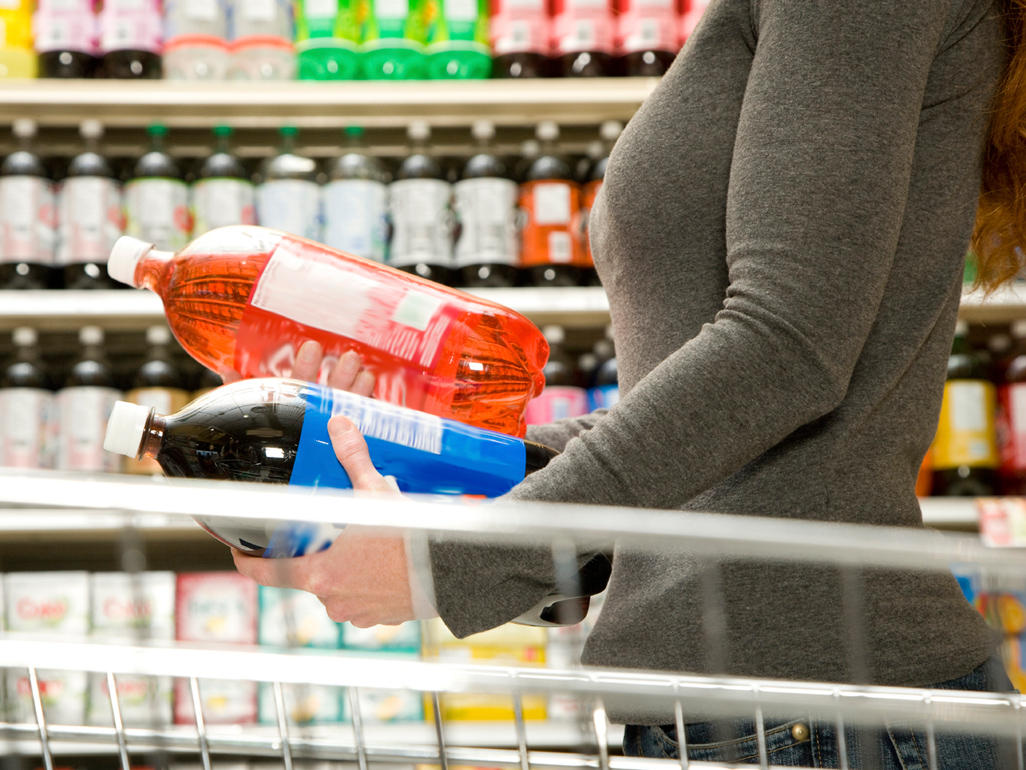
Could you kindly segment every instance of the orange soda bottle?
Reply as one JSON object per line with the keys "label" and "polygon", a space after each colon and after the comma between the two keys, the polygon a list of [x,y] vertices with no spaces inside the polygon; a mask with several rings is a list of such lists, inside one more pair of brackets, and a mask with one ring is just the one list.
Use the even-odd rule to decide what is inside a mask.
{"label": "orange soda bottle", "polygon": [[171,330],[185,350],[204,366],[221,373],[233,370],[245,377],[290,376],[297,348],[308,339],[318,340],[325,352],[324,372],[341,354],[354,349],[376,378],[375,398],[480,427],[520,436],[525,432],[524,410],[531,398],[543,389],[548,346],[540,331],[525,317],[497,304],[366,259],[353,256],[297,236],[257,226],[231,226],[213,230],[197,238],[177,254],[156,250],[151,244],[124,236],[114,245],[107,269],[114,279],[139,288],[147,288],[161,296]]}

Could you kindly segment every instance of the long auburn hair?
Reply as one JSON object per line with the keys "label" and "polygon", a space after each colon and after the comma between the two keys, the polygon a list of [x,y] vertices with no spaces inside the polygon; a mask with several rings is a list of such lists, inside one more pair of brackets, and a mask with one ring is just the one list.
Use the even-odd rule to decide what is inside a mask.
{"label": "long auburn hair", "polygon": [[977,265],[976,285],[989,292],[1016,276],[1026,265],[1026,145],[1026,0],[1002,0],[1009,58],[995,96],[988,132],[979,202],[971,244]]}

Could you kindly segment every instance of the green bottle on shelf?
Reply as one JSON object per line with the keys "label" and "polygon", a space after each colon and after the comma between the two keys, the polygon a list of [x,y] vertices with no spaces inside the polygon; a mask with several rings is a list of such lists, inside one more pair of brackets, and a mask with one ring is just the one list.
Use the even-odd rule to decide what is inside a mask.
{"label": "green bottle on shelf", "polygon": [[355,80],[360,74],[360,45],[359,0],[298,0],[296,8],[296,45],[299,80]]}
{"label": "green bottle on shelf", "polygon": [[367,79],[380,80],[410,80],[423,79],[426,75],[426,63],[425,44],[426,40],[424,0],[365,0],[367,4],[364,25],[363,43],[361,47],[362,73]]}
{"label": "green bottle on shelf", "polygon": [[428,77],[435,79],[477,79],[486,78],[490,75],[492,63],[489,45],[489,17],[488,0],[427,0],[426,12],[427,34],[427,63]]}

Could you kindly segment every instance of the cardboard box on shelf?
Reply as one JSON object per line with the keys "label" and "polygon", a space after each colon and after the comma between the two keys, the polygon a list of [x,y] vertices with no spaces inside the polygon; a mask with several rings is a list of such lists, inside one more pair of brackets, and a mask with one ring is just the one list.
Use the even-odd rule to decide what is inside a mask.
{"label": "cardboard box on shelf", "polygon": [[[76,571],[51,572],[11,573],[4,576],[4,597],[8,630],[65,638],[85,638],[89,629],[89,592],[88,573]],[[82,725],[86,720],[88,678],[84,672],[39,670],[37,674],[45,716],[51,724]],[[27,670],[8,669],[6,675],[7,700],[14,719],[18,721],[35,721],[29,674]]]}
{"label": "cardboard box on shelf", "polygon": [[[249,645],[257,643],[258,608],[257,583],[234,572],[211,572],[207,573],[185,573],[177,575],[176,618],[176,639],[187,642],[218,642]],[[199,682],[203,713],[209,724],[250,724],[257,721],[257,685],[256,681],[204,680]],[[195,720],[190,686],[187,680],[177,679],[174,684],[174,719],[177,724],[191,724]]]}
{"label": "cardboard box on shelf", "polygon": [[[135,575],[118,573],[95,573],[90,576],[90,612],[91,636],[98,640],[134,643],[150,641],[169,642],[174,640],[175,576],[172,572],[152,572]],[[170,677],[144,677],[116,676],[119,705],[123,722],[133,727],[170,724],[172,717],[172,682]],[[89,723],[108,726],[113,723],[107,677],[101,674],[92,674],[89,678]]]}

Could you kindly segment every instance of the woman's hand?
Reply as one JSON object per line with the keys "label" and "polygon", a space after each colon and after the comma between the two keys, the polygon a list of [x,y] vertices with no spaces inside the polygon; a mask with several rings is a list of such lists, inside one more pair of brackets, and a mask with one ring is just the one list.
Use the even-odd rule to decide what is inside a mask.
{"label": "woman's hand", "polygon": [[[372,395],[375,384],[374,374],[362,367],[362,360],[357,352],[350,350],[343,354],[329,368],[323,383],[330,387],[368,397]],[[326,361],[322,346],[314,340],[306,340],[297,351],[290,377],[310,382],[321,382],[322,368]],[[240,381],[241,377],[236,371],[229,370],[220,373],[224,384]]]}
{"label": "woman's hand", "polygon": [[[348,621],[361,628],[380,624],[395,625],[415,618],[405,541],[401,535],[387,534],[371,528],[350,525],[346,527],[330,548],[319,553],[292,559],[267,559],[249,556],[233,550],[233,557],[238,571],[263,585],[298,588],[315,594],[325,607],[330,618],[338,622]],[[355,490],[388,495],[399,495],[394,485],[373,466],[365,441],[354,423],[341,415],[329,420],[328,429],[335,453],[349,476]],[[359,380],[349,364],[343,374]],[[332,370],[338,370],[346,356]]]}

